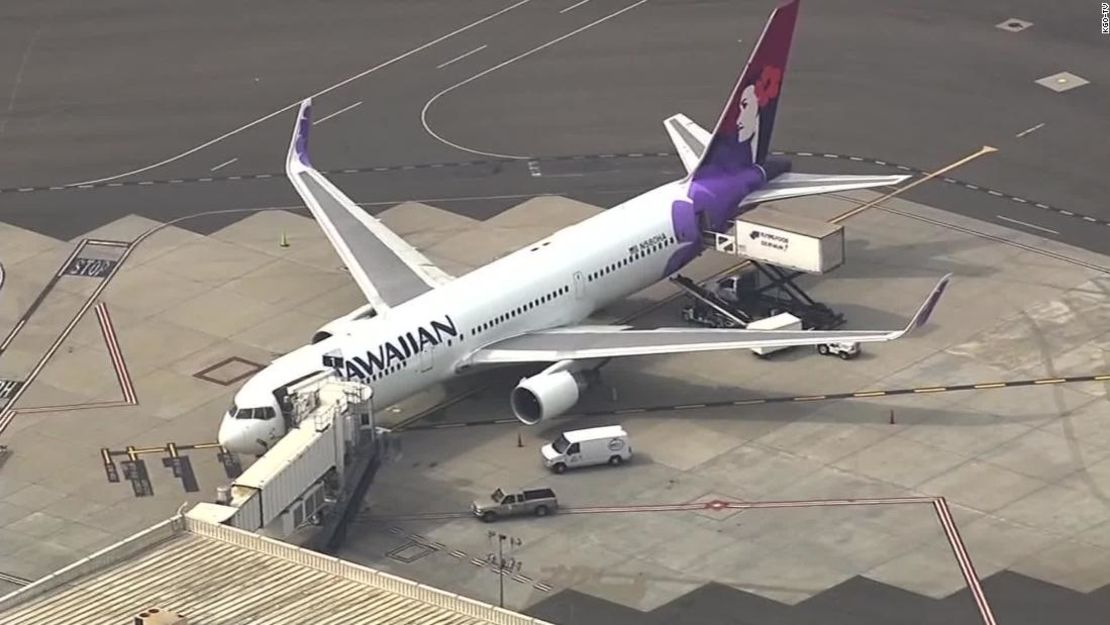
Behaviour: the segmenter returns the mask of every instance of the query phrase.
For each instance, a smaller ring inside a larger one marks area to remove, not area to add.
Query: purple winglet
[[[938,283],[911,321],[908,330],[914,330],[920,328],[927,322],[948,285],[952,274],[946,274]]]
[[[294,145],[294,151],[299,161],[306,167],[311,167],[308,151],[308,143],[309,131],[311,127],[311,111],[312,101],[309,97],[301,103],[295,134]]]

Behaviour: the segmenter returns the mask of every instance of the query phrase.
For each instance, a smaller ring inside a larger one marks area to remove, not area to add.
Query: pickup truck
[[[472,513],[485,522],[491,522],[501,517],[531,514],[538,516],[545,516],[555,511],[559,505],[555,494],[550,488],[541,488],[508,493],[499,488],[492,493],[489,501],[479,500],[474,501],[472,505]]]

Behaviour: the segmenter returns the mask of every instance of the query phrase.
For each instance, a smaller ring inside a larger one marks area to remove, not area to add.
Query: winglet
[[[899,337],[904,336],[921,327],[927,322],[948,285],[952,274],[950,273],[942,277],[910,321],[906,327],[899,335]]]
[[[308,145],[309,131],[311,127],[311,113],[312,99],[308,98],[302,101],[299,109],[297,121],[294,130],[287,159],[287,170],[291,170],[299,164],[301,168],[312,168],[308,152]]]

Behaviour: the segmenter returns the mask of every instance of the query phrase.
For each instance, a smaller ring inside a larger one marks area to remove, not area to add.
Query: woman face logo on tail
[[[739,110],[737,122],[738,139],[741,143],[750,141],[754,136],[758,130],[759,120],[759,105],[755,85],[748,85],[742,92],[738,102]]]
[[[782,72],[778,67],[767,65],[762,68],[759,78],[751,84],[747,85],[741,92],[738,102],[737,129],[737,139],[741,144],[748,143],[752,151],[753,162],[758,149],[760,118],[760,110],[770,104],[779,95]]]

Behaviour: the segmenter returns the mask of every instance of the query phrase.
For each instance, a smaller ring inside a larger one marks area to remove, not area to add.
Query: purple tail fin
[[[733,91],[713,132],[710,142],[693,174],[695,180],[724,175],[734,175],[755,164],[762,165],[767,155],[786,64],[797,18],[799,0],[792,0],[773,11],[758,42]]]

